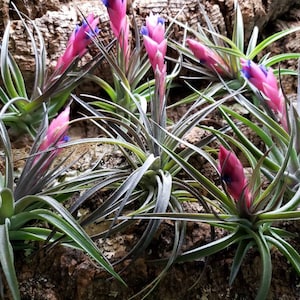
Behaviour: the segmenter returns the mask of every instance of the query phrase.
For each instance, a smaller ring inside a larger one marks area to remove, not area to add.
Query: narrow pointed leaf
[[[1,266],[13,298],[15,300],[21,299],[20,297],[18,284],[14,263],[14,256],[12,247],[10,241],[8,229],[9,225],[9,220],[7,219],[4,224],[0,224],[0,258]]]

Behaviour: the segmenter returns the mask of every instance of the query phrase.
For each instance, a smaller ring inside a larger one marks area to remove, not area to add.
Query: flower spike
[[[39,149],[41,151],[46,149],[56,144],[60,143],[65,140],[64,139],[68,129],[69,121],[70,110],[70,106],[67,106],[64,111],[61,112],[56,118],[52,120],[49,126],[45,137]]]
[[[128,45],[129,37],[129,23],[128,18],[126,14],[127,2],[126,0],[102,0],[103,3],[106,7],[110,18],[110,22],[112,30],[115,36],[118,40],[119,45],[123,52],[127,62],[129,55],[129,43]]]
[[[144,39],[144,44],[151,64],[154,71],[155,72],[157,68],[161,73],[164,68],[164,59],[166,54],[167,46],[167,42],[164,37],[165,33],[165,28],[164,19],[158,15],[154,15],[151,13],[146,19],[146,25],[141,28],[141,33]]]
[[[91,36],[99,33],[99,30],[97,26],[99,22],[99,18],[95,18],[92,13],[87,16],[86,20],[83,21],[81,26],[77,25],[70,38],[68,42],[66,50],[62,56],[57,60],[56,70],[59,70],[59,73],[63,73],[70,65],[75,58],[77,57],[81,58],[87,51],[87,47],[91,41]]]
[[[193,53],[196,58],[199,59],[200,63],[208,67],[210,70],[215,71],[221,75],[225,72],[229,72],[229,69],[227,65],[224,61],[217,53],[210,49],[208,47],[197,41],[192,39],[187,39],[187,43],[189,47]]]
[[[56,146],[60,145],[68,141],[69,137],[67,136],[67,132],[69,124],[70,106],[67,106],[64,111],[61,112],[56,118],[52,120],[48,128],[45,136],[38,150],[40,152],[45,151],[50,148]],[[50,166],[52,162],[62,149],[53,149],[50,155],[46,157],[46,162],[42,164],[44,165],[43,170]],[[36,156],[34,163],[37,162],[41,156],[40,154]]]
[[[241,71],[244,77],[256,88],[263,93],[266,98],[266,102],[269,108],[278,116],[282,126],[288,132],[288,128],[286,112],[285,101],[281,89],[278,87],[277,80],[271,68],[267,69],[264,65],[258,65],[250,60],[241,59],[241,64],[242,68]]]
[[[233,152],[228,150],[222,146],[220,146],[219,156],[219,160],[218,169],[221,175],[222,180],[226,183],[227,188],[228,192],[235,201],[240,201],[244,200],[246,202],[246,206],[249,208],[252,202],[251,195],[248,186],[248,182],[245,176],[243,167],[240,161]]]
[[[144,44],[152,67],[155,74],[155,78],[158,85],[158,90],[160,101],[161,106],[163,105],[165,94],[166,65],[164,61],[165,59],[167,48],[167,42],[165,38],[165,22],[163,18],[158,15],[154,15],[151,13],[146,19],[146,25],[141,28],[141,33],[144,39]]]

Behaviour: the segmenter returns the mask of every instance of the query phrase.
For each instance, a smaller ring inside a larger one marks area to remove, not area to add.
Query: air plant
[[[216,97],[221,94],[227,93],[227,89],[224,84],[232,89],[238,90],[246,85],[242,71],[246,61],[252,61],[252,65],[257,56],[262,56],[258,64],[264,66],[265,70],[271,70],[274,65],[287,60],[299,58],[299,53],[283,53],[272,56],[268,54],[263,55],[263,52],[276,41],[292,33],[300,30],[299,27],[290,28],[276,33],[258,43],[259,32],[257,27],[254,27],[248,42],[244,39],[244,25],[241,11],[237,1],[235,1],[235,8],[234,25],[231,39],[219,33],[208,18],[203,5],[200,5],[200,12],[205,16],[206,26],[198,26],[198,31],[176,20],[171,20],[176,24],[182,27],[185,33],[182,43],[175,41],[169,43],[171,47],[177,49],[184,57],[182,67],[193,71],[194,76],[182,76],[191,88],[192,92],[190,95],[174,104],[173,107],[184,103],[189,103],[195,100],[199,97],[199,93],[209,93]],[[204,80],[210,85],[201,91],[192,85],[197,80]],[[296,75],[295,71],[284,69],[282,68],[280,72],[282,76],[286,74],[292,75]],[[272,87],[279,93],[281,88]],[[267,93],[274,93],[270,89]],[[269,87],[266,85],[265,93]],[[264,94],[266,100],[269,96]],[[274,76],[272,85],[274,83],[275,78]],[[274,72],[275,76],[278,72]],[[278,97],[282,98],[279,94]]]
[[[284,59],[299,58],[299,53],[289,53],[271,57],[263,57],[260,63],[261,67],[253,63],[252,59],[274,41],[300,28],[293,28],[275,34],[256,45],[258,32],[255,28],[245,54],[244,49],[242,18],[238,5],[236,3],[236,17],[232,41],[218,34],[210,27],[208,31],[203,29],[198,33],[183,25],[186,30],[196,36],[198,41],[206,41],[201,45],[190,39],[186,40],[201,65],[191,69],[201,72],[201,79],[214,77],[215,84],[202,92],[193,88],[194,93],[175,105],[196,101],[202,98],[212,107],[220,111],[227,125],[219,130],[207,126],[197,125],[217,136],[222,144],[219,151],[219,162],[214,162],[212,157],[186,142],[172,132],[164,132],[165,136],[182,143],[191,151],[203,155],[220,175],[222,187],[215,186],[214,182],[204,178],[200,172],[179,154],[162,143],[157,143],[163,154],[168,156],[178,168],[185,171],[193,180],[193,185],[200,192],[204,189],[209,196],[201,198],[201,205],[204,201],[208,206],[206,213],[192,214],[180,212],[159,213],[139,210],[127,215],[127,220],[160,220],[165,218],[176,221],[201,221],[228,231],[228,235],[204,245],[184,252],[176,259],[172,256],[172,261],[183,262],[202,258],[223,250],[232,245],[237,246],[230,276],[230,284],[234,281],[249,250],[254,248],[259,252],[262,267],[260,283],[257,293],[256,299],[265,299],[269,292],[272,275],[271,250],[273,246],[284,255],[299,274],[300,255],[289,242],[290,233],[278,227],[278,223],[287,220],[298,220],[300,216],[298,209],[300,193],[298,175],[298,136],[299,118],[295,108],[286,101],[270,66]],[[225,94],[235,100],[247,110],[256,121],[242,116],[217,98]],[[241,123],[247,126],[260,137],[265,146],[260,150],[244,135],[239,127]],[[252,169],[251,181],[245,177],[242,165],[230,148],[230,144],[237,148],[244,156]],[[249,95],[265,101],[264,110],[248,99]],[[262,95],[257,95],[250,87],[245,94],[245,77]],[[191,54],[181,45],[175,43],[177,48],[190,58]],[[211,35],[215,44],[207,40],[206,31]],[[296,74],[288,70],[282,70],[282,74]],[[263,186],[263,178],[267,179],[267,185]],[[232,137],[231,129],[237,137]],[[183,66],[192,66],[184,63]],[[210,148],[211,153],[216,152]]]
[[[208,30],[199,26],[199,32],[175,20],[185,31],[183,43],[171,42],[166,38],[165,20],[159,15],[150,14],[141,29],[134,23],[136,46],[129,44],[129,20],[126,14],[127,1],[102,1],[106,6],[115,40],[105,47],[97,35],[98,19],[91,13],[73,33],[65,52],[58,61],[53,77],[45,78],[44,46],[41,35],[35,25],[40,47],[33,46],[37,64],[37,71],[33,94],[29,98],[20,70],[8,50],[9,26],[5,31],[1,49],[1,74],[5,85],[0,94],[4,106],[0,113],[0,136],[5,154],[5,174],[0,174],[0,263],[14,299],[20,299],[13,262],[13,249],[14,245],[28,246],[27,242],[32,240],[53,242],[83,250],[118,280],[122,280],[92,241],[126,230],[138,220],[143,220],[144,232],[121,261],[129,257],[134,260],[150,245],[165,219],[174,220],[174,241],[161,274],[136,296],[148,295],[173,263],[193,260],[209,256],[232,246],[235,251],[229,282],[233,283],[249,250],[258,251],[261,261],[261,277],[256,299],[266,299],[269,290],[272,276],[271,250],[278,249],[300,275],[300,255],[288,241],[292,234],[279,227],[280,221],[299,220],[300,189],[299,134],[300,130],[299,113],[287,99],[275,76],[279,74],[295,73],[284,69],[278,72],[272,67],[281,60],[299,58],[299,54],[283,54],[271,57],[266,55],[257,63],[253,62],[257,55],[274,41],[300,28],[293,28],[277,33],[257,44],[258,30],[254,29],[245,52],[242,16],[237,2],[234,28],[231,40],[216,32],[206,16]],[[52,162],[63,148],[85,142],[111,144],[122,152],[125,162],[120,166],[107,168],[98,163],[88,172],[80,175],[69,182],[56,182],[69,168]],[[97,83],[107,94],[107,98],[90,95],[71,96],[82,107],[83,120],[88,120],[100,129],[103,136],[73,141],[67,137],[70,109],[69,105],[55,118],[49,122],[64,105],[72,90],[83,78]],[[167,126],[167,97],[173,79],[178,76],[181,66],[200,73],[198,78],[212,82],[207,89],[199,91],[189,83],[193,93],[172,106],[190,103],[185,114],[173,126]],[[10,140],[5,124],[19,125],[32,133],[34,142],[20,175],[16,180],[13,168]],[[182,251],[186,225],[188,221],[208,223],[212,228],[223,228],[227,234],[206,244]],[[189,161],[193,155],[198,155],[211,165],[220,180],[220,184],[209,179]],[[104,191],[107,196],[97,208],[77,221],[75,216],[82,205],[88,203],[93,195]],[[92,41],[100,52],[85,69],[70,73]],[[107,60],[113,77],[110,83],[95,75],[89,73],[103,58]],[[172,72],[167,73],[167,45],[176,48],[185,59],[179,58]],[[217,111],[222,115],[225,126],[218,130],[201,122]],[[190,143],[184,138],[195,127],[199,127],[209,133],[195,144]],[[82,229],[95,222],[105,222],[107,229],[90,237]],[[204,208],[202,213],[193,214],[185,212],[182,203],[187,201],[198,202]],[[261,139],[262,147],[256,147],[240,128],[241,123]],[[227,104],[228,100],[238,102],[252,118],[245,118]],[[63,204],[76,190],[82,192],[67,211]],[[252,176],[247,176],[237,152],[243,156]],[[31,224],[30,220],[38,220],[39,228]],[[51,229],[42,227],[45,221],[51,224]],[[29,34],[30,30],[26,22],[22,19]],[[154,77],[145,81],[146,74]],[[216,139],[220,145],[216,147]]]
[[[42,34],[34,22],[20,13],[14,4],[12,4],[22,23],[26,32],[30,39],[34,55],[35,65],[34,82],[31,92],[28,91],[25,80],[19,67],[13,55],[9,50],[9,41],[11,24],[9,21],[6,27],[2,38],[0,58],[1,70],[1,74],[3,85],[0,89],[0,100],[4,106],[6,113],[1,115],[2,121],[14,129],[18,133],[23,131],[27,131],[34,137],[43,115],[43,104],[47,103],[48,110],[50,118],[54,117],[65,104],[69,97],[71,92],[84,78],[88,73],[92,72],[95,63],[100,61],[102,55],[95,57],[95,62],[88,63],[80,70],[76,70],[76,66],[80,58],[86,53],[88,44],[92,41],[91,37],[97,35],[99,31],[97,27],[98,19],[91,14],[84,20],[82,26],[77,26],[74,32],[73,32],[67,45],[65,53],[59,59],[55,71],[49,77],[46,62],[46,49]],[[71,76],[67,75],[72,71],[77,71]]]
[[[164,20],[158,15],[150,14],[140,31],[143,36],[145,46],[154,74],[155,81],[154,92],[147,107],[142,106],[138,95],[127,88],[126,82],[120,81],[121,84],[131,101],[135,106],[134,113],[120,103],[113,103],[109,100],[89,95],[73,96],[74,100],[84,108],[84,115],[100,128],[103,133],[107,136],[106,143],[113,144],[121,150],[127,162],[127,166],[120,168],[116,167],[117,172],[112,176],[108,177],[99,173],[98,183],[83,193],[71,208],[71,213],[76,213],[83,203],[87,203],[92,195],[104,190],[110,194],[97,209],[85,217],[80,223],[84,227],[95,221],[109,223],[109,228],[105,231],[91,237],[96,239],[105,237],[124,230],[133,223],[129,218],[122,219],[130,210],[133,215],[138,212],[144,212],[163,213],[167,211],[182,212],[181,200],[187,198],[202,201],[202,197],[196,192],[192,182],[181,180],[180,173],[183,169],[169,153],[179,156],[182,160],[187,161],[193,154],[197,153],[207,158],[205,151],[197,148],[187,149],[179,147],[184,143],[183,138],[197,124],[226,99],[217,104],[209,105],[203,108],[206,100],[200,98],[173,127],[167,130],[166,115],[166,98],[169,88],[168,77],[173,78],[179,69],[174,69],[172,74],[167,75],[165,58],[166,50],[166,44]],[[123,260],[128,257],[137,258],[150,244],[163,220],[150,220],[146,224],[142,235]],[[172,255],[161,275],[147,288],[151,289],[156,286],[176,257],[183,241],[185,227],[183,222],[175,222],[175,240],[171,251]],[[211,136],[199,141],[199,147],[203,147],[215,137]],[[203,201],[203,206],[208,209],[207,205]],[[110,105],[110,109],[105,109],[106,105]]]
[[[91,176],[78,178],[76,183],[64,184],[64,188],[58,188],[52,189],[53,185],[57,179],[66,169],[59,164],[51,168],[52,163],[59,152],[62,144],[66,142],[65,135],[68,128],[69,118],[69,105],[62,113],[47,126],[47,118],[44,119],[25,164],[19,176],[15,175],[10,139],[4,123],[0,121],[1,141],[5,154],[5,174],[0,174],[0,238],[1,242],[0,257],[0,263],[13,299],[20,299],[20,296],[14,264],[14,247],[23,248],[31,247],[33,241],[40,241],[52,243],[60,243],[65,246],[79,249],[85,252],[102,267],[112,275],[122,281],[111,265],[71,214],[60,202],[62,194],[67,195],[67,200],[73,190],[78,191],[91,180]]]
[[[203,195],[203,189],[207,191],[207,196],[201,196],[202,200],[206,202],[209,207],[207,211],[202,213],[170,212],[164,213],[136,212],[127,216],[128,220],[140,219],[145,220],[166,219],[185,222],[203,222],[209,224],[215,228],[222,228],[227,231],[227,235],[202,245],[180,253],[176,259],[173,256],[173,261],[178,262],[192,261],[207,257],[235,245],[235,253],[229,280],[229,285],[233,283],[242,267],[242,262],[251,248],[258,251],[261,261],[260,283],[257,292],[256,299],[266,299],[269,292],[272,275],[272,264],[271,253],[275,247],[286,257],[299,275],[300,255],[292,245],[288,242],[292,234],[279,227],[280,222],[287,220],[299,220],[300,214],[297,208],[300,201],[300,189],[286,203],[283,196],[286,186],[282,176],[284,172],[289,158],[288,154],[276,177],[264,190],[262,186],[262,179],[261,168],[262,160],[256,161],[251,154],[246,151],[242,153],[248,158],[253,169],[250,181],[245,176],[241,163],[233,152],[220,145],[219,156],[219,161],[212,164],[218,172],[223,183],[221,189],[208,179],[204,180],[203,175],[188,162],[175,153],[168,151],[168,153],[181,168],[194,179],[193,186],[197,188],[198,193]],[[240,150],[244,151],[243,145],[236,142]],[[187,147],[195,147],[186,143]]]

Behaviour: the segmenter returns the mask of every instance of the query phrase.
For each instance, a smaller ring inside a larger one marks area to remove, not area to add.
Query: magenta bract
[[[67,47],[63,55],[59,58],[57,62],[56,69],[61,73],[67,69],[72,62],[76,57],[82,57],[87,51],[87,47],[91,41],[91,36],[98,34],[99,31],[97,26],[99,22],[99,19],[94,17],[94,14],[91,13],[83,22],[81,26],[77,26],[73,32],[68,42]]]
[[[249,208],[251,204],[251,196],[250,192],[248,188],[248,184],[247,180],[245,176],[243,167],[240,161],[233,152],[228,150],[222,146],[220,146],[219,156],[219,160],[218,169],[221,175],[222,180],[226,183],[227,189],[228,192],[235,201],[246,201],[246,206]]]
[[[49,126],[44,139],[42,143],[39,148],[39,151],[42,151],[59,144],[65,141],[65,137],[67,133],[69,122],[70,106],[67,106],[64,111],[61,112],[56,118],[52,120]]]
[[[201,63],[205,65],[210,69],[219,73],[220,75],[224,73],[225,71],[228,72],[228,67],[226,63],[224,61],[217,53],[210,49],[208,47],[197,41],[192,39],[187,39],[187,43],[194,55],[200,62]]]
[[[158,15],[154,15],[151,13],[146,19],[146,26],[142,26],[141,32],[144,38],[144,43],[150,62],[155,73],[157,68],[162,74],[164,69],[164,61],[167,49],[167,42],[164,37],[165,31],[164,19]]]
[[[286,114],[285,101],[281,90],[278,86],[276,78],[271,68],[267,69],[264,65],[259,65],[250,60],[241,59],[241,64],[242,68],[241,71],[244,77],[254,86],[261,92],[263,93],[266,98],[267,104],[272,111],[278,116],[283,127],[287,132],[288,128]]]
[[[129,25],[128,18],[126,14],[127,2],[126,0],[102,0],[102,1],[106,7],[109,15],[111,27],[113,32],[115,36],[118,40],[118,42],[125,55],[125,57],[128,57],[129,46],[128,42],[129,38]]]

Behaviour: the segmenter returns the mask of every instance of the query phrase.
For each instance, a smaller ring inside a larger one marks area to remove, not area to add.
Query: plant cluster
[[[174,224],[174,238],[172,247],[161,274],[140,293],[145,297],[156,286],[172,264],[207,257],[231,246],[235,250],[229,283],[234,281],[249,250],[257,250],[261,259],[261,277],[256,299],[265,299],[269,292],[272,275],[271,249],[275,248],[284,255],[296,271],[300,275],[300,255],[290,242],[294,235],[280,227],[281,222],[300,220],[300,186],[300,118],[299,103],[294,103],[285,95],[279,80],[287,74],[297,76],[297,72],[276,67],[281,61],[300,58],[300,53],[286,53],[275,56],[262,55],[266,48],[275,41],[300,29],[293,28],[278,32],[258,43],[259,33],[255,26],[248,42],[244,40],[242,13],[236,0],[234,28],[231,39],[219,34],[213,27],[209,19],[197,31],[173,19],[165,19],[151,12],[140,29],[133,18],[134,44],[129,37],[130,31],[126,0],[103,0],[110,18],[111,29],[115,38],[110,45],[104,45],[99,36],[99,19],[91,13],[76,27],[69,40],[64,53],[58,60],[53,74],[47,76],[46,56],[43,38],[36,25],[14,7],[31,39],[36,65],[34,86],[29,95],[22,73],[9,48],[10,23],[6,28],[1,43],[0,64],[3,85],[0,89],[1,108],[0,115],[1,144],[4,154],[4,170],[0,175],[0,261],[2,270],[13,298],[20,299],[14,261],[14,251],[34,247],[35,241],[62,245],[82,250],[118,280],[123,281],[93,241],[124,231],[140,219],[146,224],[143,233],[122,260],[128,258],[135,259],[149,246],[164,220],[172,220]],[[54,163],[62,150],[83,143],[106,144],[113,145],[121,151],[126,163],[112,168],[101,167],[99,160],[88,172],[83,172],[70,181],[60,179],[71,166],[66,156],[60,163]],[[187,222],[204,222],[212,227],[211,242],[182,252]],[[20,174],[16,173],[10,135],[11,129],[20,134],[28,133],[32,139],[32,145]],[[80,120],[88,121],[102,132],[104,136],[73,140],[68,135],[68,127]],[[97,83],[103,92],[102,96],[86,94],[76,95],[71,93],[84,79]],[[98,207],[81,218],[77,217],[79,209],[88,204],[93,194],[103,192],[108,195]],[[213,181],[191,162],[191,156],[198,156],[207,162],[219,178],[219,182]],[[190,94],[168,106],[169,91],[180,83]],[[93,72],[103,59],[109,64],[113,81],[109,82]],[[93,45],[98,51],[91,61],[79,69],[76,64],[86,52],[89,45]],[[94,222],[110,224],[103,232],[89,236],[84,228]],[[175,22],[185,33],[182,41],[173,41],[167,37]],[[171,121],[169,111],[182,104],[188,107],[183,116],[175,123]],[[185,138],[195,127],[209,133],[193,144]],[[205,125],[206,117],[219,113],[224,125],[219,128]],[[188,213],[184,208],[185,202],[197,202],[203,208],[201,213]],[[73,102],[81,109],[81,117],[70,121],[70,110]],[[188,69],[196,75],[179,81],[181,69]],[[222,238],[214,237],[214,228],[222,228],[228,233]],[[245,129],[260,140],[259,146],[253,143],[250,136],[243,133]],[[81,192],[69,207],[65,205],[75,192]],[[232,103],[238,104],[247,113],[247,117],[240,114]],[[168,47],[176,51],[177,58],[167,56]],[[207,85],[203,90],[193,86],[195,79],[203,85]],[[252,175],[245,176],[245,164]],[[199,4],[200,13],[205,13],[204,8]],[[246,162],[242,164],[237,155]]]

